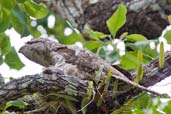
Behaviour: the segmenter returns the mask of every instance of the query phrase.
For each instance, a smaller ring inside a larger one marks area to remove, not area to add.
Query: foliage
[[[143,68],[142,64],[143,58],[142,51],[140,48],[138,51],[137,57],[138,63],[137,70],[137,74],[135,80],[136,83],[140,83],[138,82],[141,81],[143,77]]]
[[[164,36],[165,40],[166,38],[167,43],[171,44],[171,39],[170,41],[171,34],[171,30],[170,30],[166,32]]]
[[[84,97],[81,102],[81,110],[83,114],[86,114],[87,110],[88,103],[89,105],[92,101],[93,100],[95,99],[90,100],[92,99],[90,98],[95,95],[94,94],[93,90],[94,92],[93,87],[93,83],[94,82],[90,81],[88,86],[87,93],[87,97]]]
[[[55,36],[55,37],[60,43],[65,44],[72,44],[76,42],[84,42],[83,36],[80,34],[78,30],[74,29],[70,23],[64,20],[59,16],[53,15],[53,13],[49,12],[49,13],[45,18],[39,19],[36,20],[37,24],[35,27],[36,28],[38,28],[40,25],[46,30],[47,34],[47,35],[51,36],[51,35]],[[54,25],[52,28],[47,25],[49,24],[48,19],[49,17],[53,17],[55,18]],[[67,29],[68,30],[70,31],[70,34],[67,34],[65,33]]]
[[[171,15],[169,15],[168,18],[170,25],[171,23]]]
[[[0,47],[2,51],[2,53],[0,53],[1,58],[4,59],[4,58],[6,59],[2,61],[5,62],[6,62],[10,68],[13,68],[18,70],[22,68],[24,65],[19,58],[15,50],[11,45],[9,37],[4,33],[5,30],[12,27],[23,37],[24,36],[28,36],[29,34],[33,34],[31,35],[36,36],[35,31],[37,30],[32,27],[31,26],[31,20],[30,16],[32,16],[34,18],[40,18],[45,17],[48,11],[46,8],[46,6],[41,4],[38,4],[30,0],[0,0],[0,37],[1,45]],[[38,34],[38,31],[37,32]]]
[[[157,56],[159,56],[159,65],[161,68],[164,64],[164,50],[163,43],[160,43],[159,39],[149,40],[144,36],[140,34],[130,34],[126,32],[122,34],[119,38],[115,38],[118,30],[125,24],[126,20],[126,16],[127,10],[124,5],[119,5],[115,13],[108,19],[106,23],[109,30],[111,34],[105,34],[98,31],[88,30],[88,34],[91,39],[88,41],[85,40],[78,30],[72,27],[70,23],[64,20],[59,16],[54,14],[48,10],[44,4],[39,4],[31,0],[0,0],[0,65],[5,62],[10,68],[20,70],[24,65],[18,56],[15,48],[11,46],[10,39],[5,33],[5,30],[13,28],[23,37],[31,35],[35,38],[39,37],[43,34],[49,36],[53,35],[60,43],[67,44],[72,44],[77,42],[81,42],[84,46],[86,48],[112,64],[116,64],[125,69],[130,70],[137,70],[137,75],[135,81],[137,83],[142,79],[143,73],[143,65],[147,63]],[[120,113],[127,114],[147,114],[145,113],[161,114],[164,112],[168,114],[171,113],[170,106],[171,108],[171,101],[166,103],[162,103],[159,98],[154,97],[148,94],[142,94],[137,96],[129,101],[119,109],[112,112],[112,114]],[[99,98],[96,103],[97,106],[101,106],[103,96],[108,89],[110,81],[111,76],[111,72],[109,72],[106,79],[103,84],[99,82],[99,80],[103,69],[102,65],[96,73],[95,83],[99,88],[104,87],[102,94]],[[48,96],[54,96],[63,99],[63,101],[61,104],[73,114],[77,113],[75,106],[75,102],[79,101],[73,97],[61,94],[62,93],[53,93]],[[81,110],[83,114],[86,114],[87,106],[92,102],[94,95],[93,91],[94,83],[89,81],[89,87],[87,91],[88,96],[82,99],[81,104]],[[27,104],[23,102],[17,100],[14,101],[7,102],[2,114],[15,114],[15,112],[8,112],[7,109],[12,106],[17,107],[21,109],[25,108]],[[171,44],[171,29],[164,34],[164,37],[169,44]],[[118,84],[118,80],[115,80],[114,84],[113,93],[114,98],[115,96],[115,91],[117,91]],[[160,44],[160,54],[157,50],[150,47],[150,43],[154,43],[155,47]],[[54,22],[53,27],[50,27],[48,20],[50,17],[54,17]],[[40,26],[45,29],[45,33],[38,29]],[[66,34],[66,30],[70,30],[70,34]],[[169,15],[168,19],[171,21],[171,17]],[[33,22],[36,22],[36,25],[32,25]]]
[[[81,34],[80,34],[71,27],[70,26],[67,22],[63,20],[58,16],[55,17],[55,21],[54,26],[53,28],[49,28],[48,25],[48,17],[54,15],[50,12],[49,12],[44,4],[38,4],[35,2],[31,0],[0,0],[0,50],[0,63],[7,63],[7,65],[11,68],[18,70],[20,70],[24,65],[17,55],[17,52],[15,55],[15,50],[12,46],[11,48],[10,38],[5,34],[5,30],[12,28],[12,27],[23,37],[30,35],[31,35],[35,38],[40,37],[42,33],[41,32],[38,28],[42,27],[46,30],[48,35],[54,35],[59,41],[60,42],[64,44],[72,44],[78,41],[79,41],[83,42],[84,40]],[[69,36],[64,34],[65,30],[68,26],[72,32]],[[36,25],[32,25],[33,21],[34,22],[38,23]],[[13,55],[9,54],[13,51]]]
[[[10,51],[8,53],[5,57],[5,61],[7,65],[11,68],[17,69],[17,70],[21,69],[24,65],[19,58],[16,51],[14,47],[11,47]]]
[[[160,48],[159,61],[159,66],[161,69],[164,65],[164,56],[165,58],[164,49],[164,45],[162,41],[160,44]]]
[[[107,25],[111,34],[113,35],[114,38],[116,34],[119,29],[125,24],[126,20],[126,16],[127,10],[125,6],[121,4],[122,5],[119,5],[117,10],[116,11],[107,21]]]
[[[2,114],[17,114],[14,112],[8,112],[7,109],[11,107],[15,107],[21,109],[23,109],[27,106],[25,105],[29,105],[25,102],[20,100],[14,100],[16,101],[11,101],[7,102],[2,112]]]
[[[168,114],[170,114],[171,110],[171,108],[169,108],[171,105],[171,101],[166,102],[162,102],[159,97],[155,97],[148,94],[143,93],[135,97],[130,100],[119,109],[112,112],[112,114],[165,114],[163,113]]]

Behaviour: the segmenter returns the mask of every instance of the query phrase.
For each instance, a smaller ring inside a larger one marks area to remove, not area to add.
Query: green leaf
[[[168,44],[171,44],[171,30],[170,30],[165,33],[164,37],[167,41]]]
[[[171,15],[169,15],[168,18],[170,25],[171,23]]]
[[[152,48],[148,45],[143,51],[144,59],[147,59],[144,57],[148,57],[148,61],[152,60],[153,59],[158,56],[158,53],[156,49],[150,49]]]
[[[38,28],[31,28],[31,32],[30,30],[32,36],[35,38],[37,38],[41,36],[41,32],[38,30],[36,29]]]
[[[97,49],[103,45],[98,41],[87,41],[84,46],[89,50],[93,50]]]
[[[171,114],[171,107],[170,109],[171,105],[171,101],[169,101],[167,106],[163,108],[163,111],[167,114]]]
[[[37,19],[45,17],[47,15],[48,11],[45,5],[43,4],[38,4],[32,1],[25,1],[24,4],[24,6],[26,10],[29,15],[35,18],[39,18]]]
[[[140,109],[136,109],[132,111],[133,113],[134,114],[146,114]]]
[[[112,91],[113,95],[112,96],[113,98],[116,97],[118,89],[119,84],[119,80],[117,79],[116,78],[113,84],[113,90]]]
[[[104,47],[100,47],[97,51],[97,55],[101,57],[103,59],[105,59],[106,55],[106,50],[105,52]]]
[[[100,65],[99,69],[96,73],[95,79],[95,83],[98,85],[99,82],[104,68],[104,65]]]
[[[163,42],[160,43],[160,47],[159,60],[159,66],[161,69],[164,65],[164,63],[165,59],[164,61],[165,57],[164,46]]]
[[[101,32],[95,31],[94,31],[91,29],[88,30],[89,37],[95,40],[103,39],[107,37],[108,35],[105,34]]]
[[[139,49],[140,47],[143,51],[148,45],[149,47],[149,43],[152,41],[149,40],[145,40],[147,41],[139,41],[134,43],[134,45]]]
[[[16,0],[2,0],[2,7],[7,9],[8,10],[12,10],[16,4]]]
[[[23,101],[17,100],[13,101],[10,101],[6,103],[5,109],[10,108],[8,107],[14,106],[18,108],[23,109],[27,106],[27,103]]]
[[[104,100],[103,101],[104,95],[104,91],[103,93],[99,95],[99,98],[97,102],[96,101],[96,106],[99,107],[101,106]]]
[[[5,61],[7,65],[11,68],[18,70],[20,70],[23,66],[24,68],[24,65],[20,59],[14,47],[11,47],[10,51],[9,52],[5,57]]]
[[[143,50],[148,47],[150,42],[152,41],[148,40],[145,40],[147,41],[139,41],[134,43],[126,42],[126,48],[130,48],[135,51],[138,51],[139,47],[140,48]]]
[[[121,57],[121,61],[120,65],[122,68],[131,69],[135,69],[136,68],[138,63],[137,58],[137,53],[135,52],[128,52],[123,56]]]
[[[91,81],[90,80],[87,90],[87,96],[82,99],[81,104],[81,109],[83,114],[86,114],[87,110],[88,103],[89,103],[93,94],[93,88],[94,90],[93,86],[93,82]]]
[[[105,81],[105,83],[104,92],[108,91],[108,89],[110,82],[113,72],[111,71],[110,70],[107,74]]]
[[[9,24],[10,20],[10,16],[8,15],[10,15],[8,11],[4,9],[3,8],[0,12],[0,32],[4,32],[9,26],[10,22]]]
[[[119,60],[120,58],[119,52],[118,51],[114,51],[109,54],[107,54],[105,60],[109,62],[109,63],[113,63]]]
[[[67,107],[72,113],[73,114],[77,114],[76,106],[74,105],[75,104],[70,101],[66,100],[65,103],[66,101]]]
[[[59,35],[58,39],[60,43],[65,44],[72,44],[79,41],[82,42],[84,42],[84,40],[81,34],[79,34],[75,32],[73,32],[70,36],[66,36],[62,35],[61,36]],[[62,33],[63,33],[63,32],[62,31]],[[60,32],[60,34],[61,34],[61,33]],[[58,35],[57,34],[57,36],[58,36]]]
[[[25,14],[25,12],[23,12],[21,8],[17,5],[13,10],[11,14],[11,22],[15,30],[23,37],[24,36],[28,36],[30,32],[30,29],[29,31],[31,21],[28,15]]]
[[[151,96],[147,94],[141,93],[140,95],[136,96],[128,101],[128,102],[123,105],[118,109],[113,111],[111,114],[149,114],[147,113],[142,113],[144,112],[143,109],[147,109],[150,105],[151,107],[152,102],[152,98]],[[138,110],[140,111],[137,111]],[[126,113],[123,113],[124,112]]]
[[[85,41],[82,35],[73,29],[71,28],[73,32],[71,32],[73,33],[69,35],[65,35],[64,32],[66,27],[69,27],[69,25],[62,19],[58,16],[54,17],[56,18],[55,23],[55,25],[53,29],[49,29],[47,25],[48,21],[47,23],[47,18],[48,16],[45,18],[37,20],[38,25],[41,24],[39,25],[43,25],[43,26],[47,31],[48,35],[53,35],[51,34],[55,35],[55,39],[56,37],[58,41],[63,44],[68,44],[66,45],[72,44],[76,42],[78,42],[78,41],[83,43]]]
[[[91,99],[89,99],[86,97],[82,99],[81,104],[81,108],[83,108],[82,111],[83,114],[86,114],[87,110],[87,107],[85,107],[90,100]]]
[[[107,25],[110,32],[113,36],[114,38],[116,34],[119,29],[125,24],[126,20],[126,16],[127,10],[125,6],[121,4],[122,5],[119,5],[116,11],[112,16],[113,17],[110,17],[107,21]]]
[[[140,64],[144,63],[143,62],[143,56],[141,47],[138,51],[138,56],[137,57],[139,65]]]
[[[137,71],[135,82],[138,83],[139,83],[140,80],[141,82],[143,75],[143,66],[142,65],[143,61],[143,57],[142,50],[141,47],[138,51],[138,55],[137,58],[138,62]]]
[[[140,94],[133,99],[131,100],[133,100],[132,105],[132,106],[136,108],[141,108],[139,109],[143,108],[147,108],[151,107],[153,102],[152,101],[153,99],[151,98],[153,97],[148,94],[140,93],[142,94]]]
[[[2,51],[2,55],[6,55],[9,51],[11,47],[10,38],[4,33],[0,33],[0,50]]]
[[[123,41],[124,37],[125,39],[128,34],[128,32],[125,32],[121,34],[119,38],[121,41],[122,39]]]
[[[92,90],[93,92],[93,81],[90,81],[88,86],[87,93],[88,96],[90,100],[93,93]]]
[[[22,18],[24,18],[22,14],[21,16],[21,11],[19,11],[16,9],[15,8],[12,12],[11,17],[11,22],[14,28],[18,33],[23,34],[25,29],[25,25],[23,24],[25,24],[25,20]]]
[[[132,35],[128,35],[126,36],[127,40],[134,41],[134,42],[141,41],[146,41],[148,39],[146,37],[140,34],[130,34]]]
[[[77,102],[79,101],[75,98],[71,96],[60,93],[50,93],[50,95],[49,93],[47,97],[51,97],[54,96],[62,98],[68,101],[72,101]]]
[[[163,114],[161,111],[156,108],[151,108],[151,109],[153,112],[153,114]]]

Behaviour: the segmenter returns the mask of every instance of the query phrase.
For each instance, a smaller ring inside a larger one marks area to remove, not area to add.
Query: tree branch
[[[88,81],[79,79],[79,78],[73,76],[65,75],[58,74],[57,72],[44,72],[44,73],[32,75],[28,75],[18,79],[13,80],[4,85],[0,88],[0,103],[2,104],[8,101],[16,99],[24,96],[25,95],[30,95],[37,92],[43,94],[47,94],[56,92],[57,93],[62,91],[62,95],[63,94],[74,96],[82,96],[80,97],[86,96],[86,93],[88,85]],[[67,90],[72,89],[72,92],[71,92]]]

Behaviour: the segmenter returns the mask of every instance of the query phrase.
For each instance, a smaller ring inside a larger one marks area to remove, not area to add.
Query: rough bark
[[[38,92],[44,95],[47,95],[51,93],[61,93],[61,91],[63,95],[68,95],[72,97],[80,99],[87,95],[86,90],[87,92],[88,83],[91,81],[95,82],[95,76],[96,76],[95,72],[98,71],[101,65],[105,65],[101,76],[100,82],[103,83],[106,75],[109,71],[112,71],[113,76],[110,82],[109,88],[104,97],[102,108],[97,108],[94,102],[96,101],[99,96],[99,92],[104,92],[101,89],[97,90],[96,83],[94,86],[95,97],[94,101],[89,107],[93,107],[95,109],[87,111],[90,114],[95,112],[104,113],[110,113],[111,109],[115,109],[119,107],[118,102],[121,106],[125,102],[130,98],[136,95],[144,90],[145,91],[150,92],[154,94],[159,94],[142,86],[151,86],[163,79],[171,75],[171,58],[170,53],[167,53],[165,59],[165,66],[161,69],[158,68],[158,60],[157,58],[147,65],[144,66],[144,77],[139,86],[130,80],[134,80],[134,76],[135,72],[133,72],[131,76],[130,74],[125,75],[116,69],[111,66],[106,62],[102,60],[96,56],[92,53],[83,49],[78,49],[78,47],[62,45],[53,41],[46,39],[34,39],[21,48],[20,51],[22,53],[31,60],[42,65],[46,67],[42,73],[30,76],[26,76],[19,79],[14,80],[0,87],[0,102],[3,103],[15,99],[19,98],[25,95],[30,95]],[[113,84],[117,80],[119,80],[118,87],[116,91],[114,97],[112,92]],[[103,110],[104,106],[107,111]],[[78,106],[78,111],[80,108]]]
[[[88,85],[88,81],[79,79],[79,78],[72,76],[60,74],[60,72],[56,71],[57,72],[52,72],[50,73],[44,72],[40,74],[30,75],[25,76],[21,78],[13,80],[8,83],[4,85],[0,88],[0,103],[2,103],[19,98],[23,97],[25,95],[30,95],[34,93],[40,93],[46,95],[50,93],[60,92],[62,91],[63,93],[61,94],[66,94],[76,96],[86,96],[86,92]],[[72,89],[73,91],[73,93],[67,91],[67,89]]]
[[[128,11],[127,16],[127,21],[123,28],[119,31],[117,36],[124,32],[129,32],[129,34],[134,33],[139,33],[145,35],[147,38],[152,39],[150,38],[155,38],[161,35],[162,30],[168,25],[167,16],[171,14],[171,1],[169,0],[96,0],[98,1],[94,2],[91,0],[48,0],[50,1],[45,2],[49,8],[50,9],[56,13],[58,13],[65,19],[69,20],[73,26],[77,28],[86,36],[87,36],[86,30],[89,28],[106,33],[110,33],[109,32],[106,25],[106,21],[114,12],[119,4],[121,3],[127,6]],[[42,2],[42,0],[35,0],[38,2]]]

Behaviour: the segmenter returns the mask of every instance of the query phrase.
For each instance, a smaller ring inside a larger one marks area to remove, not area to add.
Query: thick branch
[[[29,75],[18,79],[16,79],[4,85],[0,88],[0,104],[2,104],[5,102],[19,98],[24,96],[25,95],[30,95],[38,92],[42,94],[46,94],[54,92],[63,92],[63,94],[74,96],[86,96],[86,93],[88,85],[88,81],[82,80],[76,77],[72,76],[67,76],[54,73],[50,72],[52,73],[45,73],[33,75]],[[70,89],[72,89],[73,93],[68,91]]]

